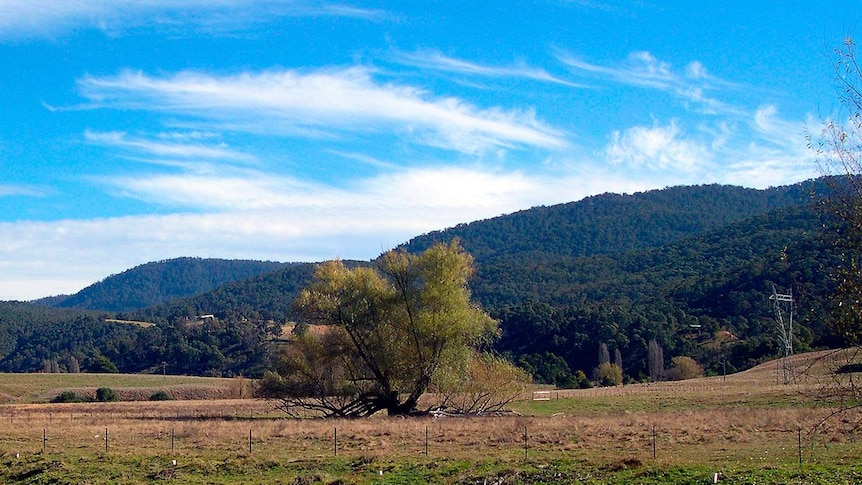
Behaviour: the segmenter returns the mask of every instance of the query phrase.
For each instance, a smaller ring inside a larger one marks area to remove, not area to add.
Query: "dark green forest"
[[[36,303],[63,308],[80,308],[105,311],[122,312],[140,309],[178,299],[194,296],[214,289],[224,284],[247,279],[262,273],[272,272],[285,266],[285,263],[242,260],[205,259],[186,257],[144,264],[105,279],[90,286],[73,295],[60,297],[47,298]]]
[[[19,302],[0,302],[0,371],[7,372],[88,372],[163,373],[214,376],[261,375],[268,360],[268,339],[280,330],[273,323],[237,318],[206,319],[179,319],[170,323],[145,327],[129,323],[115,323],[106,320],[109,315],[88,311],[52,309]]]
[[[796,349],[801,350],[842,344],[830,331],[828,299],[834,285],[830,277],[839,263],[829,237],[833,224],[820,213],[818,202],[827,189],[823,179],[789,186],[758,190],[716,185],[672,188],[629,195],[606,194],[567,204],[535,208],[420,236],[401,246],[408,251],[422,251],[433,243],[457,238],[474,259],[477,273],[471,285],[474,298],[501,323],[501,334],[493,349],[532,373],[536,381],[566,386],[578,385],[597,365],[602,344],[619,357],[627,380],[642,380],[648,376],[648,342],[655,341],[662,347],[665,361],[677,356],[691,356],[712,373],[738,371],[778,355],[770,297],[772,288],[793,293],[797,309]],[[213,277],[204,270],[167,269],[139,271],[140,267],[99,283],[101,295],[120,295],[132,288],[162,288],[148,296],[146,307],[130,306],[131,297],[117,296],[122,305],[107,302],[96,307],[96,296],[69,297],[61,303],[73,308],[62,310],[21,303],[4,304],[0,317],[0,371],[35,371],[56,360],[55,369],[68,371],[72,355],[83,372],[104,365],[106,360],[122,372],[160,372],[211,375],[258,375],[267,366],[268,350],[282,323],[293,320],[291,301],[310,279],[315,265],[299,262],[213,286],[183,299],[170,289],[213,285]],[[153,322],[151,327],[105,322],[105,318]],[[101,313],[85,312],[83,308],[98,308]],[[205,267],[208,260],[192,260]],[[171,281],[159,282],[156,273]]]

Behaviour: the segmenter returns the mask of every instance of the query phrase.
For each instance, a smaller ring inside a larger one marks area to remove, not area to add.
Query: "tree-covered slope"
[[[58,325],[65,321],[69,321],[92,314],[92,312],[77,310],[62,310],[20,302],[0,302],[0,358],[11,352],[17,344],[19,339],[44,326]]]
[[[270,346],[268,341],[279,334],[295,295],[310,279],[314,270],[314,264],[298,263],[248,279],[223,285],[207,293],[130,312],[99,312],[76,309],[56,308],[21,302],[0,302],[0,372],[30,372],[53,369],[65,372],[78,368],[82,371],[159,372],[219,376],[243,375],[260,376],[268,361]],[[140,325],[141,320],[155,325]]]
[[[540,381],[560,383],[572,382],[572,374],[579,369],[588,375],[598,363],[598,349],[602,343],[622,354],[626,373],[635,378],[646,374],[648,342],[655,339],[664,349],[668,359],[682,355],[694,357],[709,370],[746,368],[778,353],[770,296],[774,284],[781,292],[793,292],[796,303],[796,344],[800,349],[837,343],[828,326],[828,312],[822,307],[831,287],[830,273],[838,261],[831,247],[822,237],[819,213],[809,206],[778,210],[658,248],[615,255],[560,259],[529,263],[514,261],[501,267],[488,268],[476,284],[476,297],[487,302],[502,323],[503,335],[496,348],[529,368]]]
[[[541,301],[557,305],[586,300],[615,300],[626,298],[631,300],[658,299],[670,296],[669,290],[699,277],[709,283],[725,279],[744,266],[776,258],[797,242],[819,243],[821,223],[818,212],[809,205],[776,210],[701,233],[678,239],[664,246],[618,253],[575,257],[536,252],[527,254],[494,256],[477,262],[480,272],[473,285],[474,294],[484,306],[495,308],[530,301]]]
[[[314,263],[292,263],[278,270],[261,274],[251,278],[226,284],[202,294],[154,306],[128,313],[131,318],[157,322],[166,322],[203,314],[211,314],[221,317],[235,316],[283,322],[288,317],[294,298],[311,279],[315,268]]]
[[[828,273],[835,263],[829,246],[821,239],[821,217],[810,198],[816,184],[799,184],[762,191],[715,186],[677,188],[630,196],[603,196],[572,204],[536,209],[472,224],[415,239],[404,247],[420,251],[419,241],[444,240],[459,237],[465,247],[480,248],[474,253],[477,275],[470,284],[475,298],[502,321],[503,336],[496,347],[527,367],[563,362],[570,378],[575,369],[589,373],[596,364],[597,349],[602,342],[626,355],[626,372],[635,377],[646,372],[647,341],[657,339],[670,356],[695,355],[709,369],[728,361],[731,369],[746,367],[774,354],[773,321],[768,299],[773,283],[783,290],[793,289],[807,312],[800,316],[801,345],[821,345],[832,341],[817,303],[828,293]],[[244,314],[280,320],[290,317],[290,302],[311,277],[313,265],[299,265],[226,286],[200,296],[137,313],[142,318],[168,321],[179,316],[203,313]],[[573,212],[582,214],[580,222],[567,230],[601,236],[602,241],[627,240],[621,247],[611,245],[582,252],[560,239],[544,247],[540,228],[533,229],[523,221],[562,221]],[[733,343],[714,351],[707,345],[718,330],[733,335]],[[503,241],[525,239],[522,251],[515,251]],[[654,235],[641,241],[630,238],[635,233]],[[519,226],[519,232],[509,234],[494,232]],[[672,213],[686,206],[687,217]],[[686,226],[679,221],[686,219],[700,221]],[[583,214],[603,214],[593,219]]]
[[[509,257],[524,258],[555,256],[577,257],[620,253],[662,246],[680,238],[700,233],[776,209],[801,205],[810,201],[814,190],[823,190],[822,183],[807,182],[788,186],[759,190],[732,186],[712,185],[675,187],[628,195],[604,194],[565,204],[537,207],[512,214],[466,224],[416,237],[403,245],[410,251],[421,251],[435,242],[459,238],[467,251],[478,261],[491,261]]]
[[[235,317],[205,319],[183,318],[154,325],[117,321],[113,315],[84,310],[51,308],[23,302],[0,302],[0,372],[167,372],[173,374],[220,376],[246,375],[259,377],[268,363],[269,347],[267,341],[280,332],[280,326],[272,322]]]
[[[179,258],[144,264],[107,278],[86,288],[75,294],[61,299],[51,298],[39,301],[44,304],[64,308],[78,308],[120,312],[144,308],[203,293],[228,283],[243,280],[284,267],[284,263],[257,261],[190,258]]]

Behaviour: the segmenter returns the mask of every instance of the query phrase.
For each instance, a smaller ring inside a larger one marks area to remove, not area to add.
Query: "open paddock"
[[[288,419],[264,400],[227,399],[223,400],[65,404],[24,404],[0,406],[0,482],[87,483],[142,483],[161,480],[195,483],[535,483],[554,482],[629,483],[708,483],[720,472],[724,483],[777,482],[788,483],[856,483],[862,480],[862,443],[858,434],[859,412],[849,412],[823,421],[834,409],[818,405],[816,389],[822,389],[823,379],[813,378],[790,385],[777,384],[768,365],[736,376],[598,390],[564,391],[547,401],[519,401],[512,406],[518,413],[492,417],[394,418],[382,416],[365,419]]]

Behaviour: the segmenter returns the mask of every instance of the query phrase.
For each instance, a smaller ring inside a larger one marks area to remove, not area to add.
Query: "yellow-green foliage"
[[[472,349],[483,339],[497,334],[497,322],[471,301],[467,280],[473,274],[472,257],[456,243],[438,244],[419,254],[411,254],[401,250],[388,251],[377,260],[377,269],[365,267],[349,269],[340,261],[327,262],[318,267],[313,281],[299,296],[295,305],[308,321],[330,325],[331,329],[321,335],[304,334],[285,347],[275,370],[281,377],[281,381],[271,374],[263,381],[263,391],[271,396],[279,389],[291,398],[310,398],[320,402],[332,396],[354,396],[358,399],[323,407],[334,414],[365,415],[385,408],[389,413],[400,414],[414,410],[419,398],[442,369],[460,365],[470,359]],[[274,383],[278,389],[266,386]]]
[[[607,362],[603,362],[594,370],[594,380],[601,386],[619,386],[622,382],[622,370],[618,365]]]
[[[667,378],[670,380],[682,380],[700,377],[704,376],[704,369],[695,360],[687,356],[677,356],[672,359],[673,367],[667,371]]]
[[[511,402],[524,396],[531,386],[530,376],[523,370],[513,365],[501,357],[481,352],[474,352],[459,365],[453,365],[438,371],[430,389],[434,398],[434,405],[445,410],[461,413],[477,414],[498,411]]]

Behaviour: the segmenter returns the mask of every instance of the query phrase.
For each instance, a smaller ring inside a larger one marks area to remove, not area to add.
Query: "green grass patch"
[[[546,401],[538,401],[526,400],[513,402],[508,407],[515,412],[532,416],[550,416],[559,414],[581,416],[587,415],[598,416],[605,416],[623,413],[645,413],[659,411],[677,411],[740,407],[765,409],[806,408],[820,405],[813,396],[797,393],[790,388],[785,392],[757,394],[707,395],[703,393],[673,395],[661,393],[651,394],[647,393],[613,396],[590,396],[586,390],[583,397],[570,397],[556,398]]]
[[[518,484],[561,483],[606,484],[683,484],[712,483],[714,473],[720,473],[721,484],[775,483],[796,484],[849,484],[862,482],[862,468],[858,465],[794,465],[762,467],[736,467],[720,469],[696,466],[654,466],[630,460],[596,465],[563,458],[549,461],[527,462],[495,460],[411,460],[391,461],[368,457],[337,458],[293,461],[242,455],[236,455],[220,459],[212,457],[177,458],[176,466],[169,457],[117,456],[103,454],[95,456],[51,455],[35,455],[18,459],[6,455],[0,459],[0,479],[3,483],[102,484],[125,484],[163,482],[198,484],[240,484],[263,483],[325,484],[340,483],[369,484],[405,484],[428,483],[453,484],[495,483]]]

